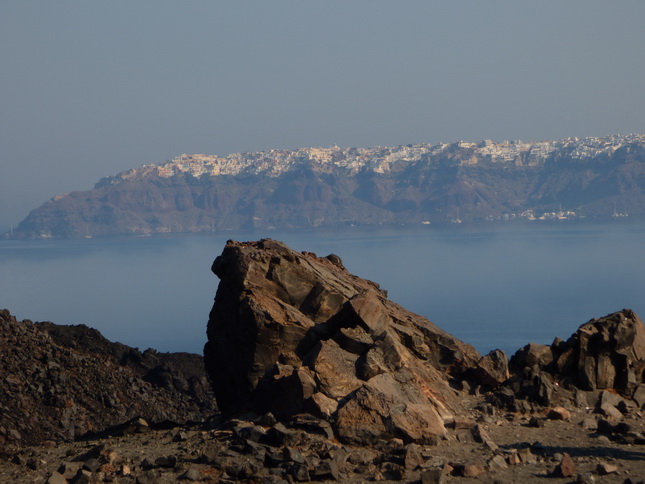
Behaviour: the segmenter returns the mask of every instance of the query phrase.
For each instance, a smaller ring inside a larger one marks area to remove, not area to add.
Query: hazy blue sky
[[[554,139],[572,136],[597,136],[645,131],[645,3],[641,0],[611,2],[590,0],[490,1],[390,1],[370,0],[218,1],[112,0],[108,2],[0,0],[0,228],[18,223],[29,211],[58,193],[91,188],[98,179],[144,163],[163,161],[182,153],[224,153],[307,146],[365,146],[480,139]]]

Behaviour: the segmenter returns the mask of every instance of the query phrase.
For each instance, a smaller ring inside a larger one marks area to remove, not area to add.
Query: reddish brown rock
[[[505,354],[502,350],[497,349],[482,357],[475,367],[473,373],[477,382],[491,389],[496,388],[510,378],[508,367],[508,360]]]
[[[466,464],[463,469],[462,476],[468,478],[475,478],[487,472],[483,465],[474,463],[472,464]]]
[[[339,438],[351,443],[369,443],[382,438],[398,437],[408,442],[434,443],[436,437],[445,434],[444,420],[422,391],[414,386],[421,382],[399,382],[390,374],[382,374],[371,379],[359,388],[353,396],[337,413],[336,429]]]
[[[569,420],[571,417],[571,412],[565,408],[560,406],[557,406],[550,409],[547,413],[546,418],[552,420]]]
[[[339,402],[327,396],[321,392],[316,392],[304,403],[304,410],[318,417],[327,418],[334,414],[338,408]]]
[[[497,454],[499,455],[494,455],[488,462],[488,466],[491,471],[503,470],[508,468],[508,465],[505,458],[501,455]]]
[[[536,456],[531,452],[530,448],[526,447],[528,448],[525,448],[519,449],[518,454],[522,462],[526,464],[532,464],[536,462],[537,460]]]
[[[222,254],[214,261],[213,270],[221,280],[208,325],[208,342],[205,347],[205,362],[220,409],[228,414],[246,411],[271,412],[282,419],[310,408],[320,416],[333,418],[339,436],[347,441],[360,442],[391,436],[410,442],[429,442],[445,432],[444,423],[461,412],[461,403],[448,384],[448,378],[460,378],[481,358],[472,347],[461,342],[422,317],[409,312],[389,300],[377,284],[351,275],[336,256],[318,257],[311,253],[298,253],[279,242],[267,239],[257,242],[228,242]]]
[[[576,475],[576,468],[575,464],[568,453],[564,453],[561,461],[556,468],[554,472],[556,476],[565,477],[572,477]]]
[[[611,474],[616,473],[618,472],[619,468],[616,464],[603,463],[598,464],[596,471],[597,470],[598,474],[603,476]]]
[[[356,362],[358,356],[352,353],[345,351],[332,340],[318,342],[320,348],[316,348],[312,357],[312,370],[318,383],[318,387],[322,393],[331,398],[337,400],[344,397],[359,387],[361,384],[360,380],[355,376]]]
[[[520,457],[518,453],[512,453],[508,456],[507,460],[509,465],[517,465],[521,463],[522,462]]]

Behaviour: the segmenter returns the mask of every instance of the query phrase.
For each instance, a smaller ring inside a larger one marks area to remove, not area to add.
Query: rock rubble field
[[[499,349],[484,356],[427,320],[391,302],[379,285],[348,273],[339,257],[296,252],[280,242],[268,239],[255,242],[229,242],[212,266],[220,282],[209,319],[204,356],[136,349],[108,341],[92,328],[20,321],[6,310],[0,312],[0,482],[38,483],[303,482],[517,482],[636,483],[645,480],[645,328],[637,315],[627,309],[585,323],[566,340],[556,338],[551,345],[527,344],[509,359]]]

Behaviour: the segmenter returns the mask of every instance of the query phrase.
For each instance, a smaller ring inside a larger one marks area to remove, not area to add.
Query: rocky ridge
[[[61,326],[50,323],[33,323],[28,320],[19,321],[5,309],[0,314],[0,367],[2,371],[0,379],[0,443],[36,444],[45,441],[68,441],[94,433],[100,433],[113,426],[141,417],[152,423],[176,422],[180,423],[205,421],[217,410],[203,367],[200,355],[159,353],[153,350],[139,351],[125,345],[109,342],[96,330],[83,326]]]
[[[91,190],[58,195],[29,214],[7,238],[61,238],[219,231],[223,230],[328,227],[349,225],[416,224],[522,219],[527,220],[636,215],[645,213],[645,135],[627,135],[530,143],[519,141],[496,143],[489,141],[431,145],[421,144],[392,147],[360,148],[310,148],[234,154],[223,156],[197,154],[180,156],[164,163],[146,165],[103,179]]]

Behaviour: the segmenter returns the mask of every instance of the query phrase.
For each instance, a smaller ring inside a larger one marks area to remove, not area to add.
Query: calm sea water
[[[623,222],[603,225],[575,224],[544,224],[400,228],[351,228],[335,230],[230,233],[220,236],[191,235],[187,236],[23,242],[0,241],[0,305],[21,319],[47,320],[62,324],[85,324],[99,329],[107,338],[143,349],[151,347],[164,351],[202,352],[206,325],[218,281],[210,271],[211,262],[221,251],[227,239],[254,240],[268,236],[288,243],[293,249],[340,255],[350,272],[377,282],[388,291],[391,299],[420,314],[485,353],[498,347],[510,354],[528,342],[550,343],[556,335],[565,339],[586,321],[629,306],[645,317],[645,224]]]

